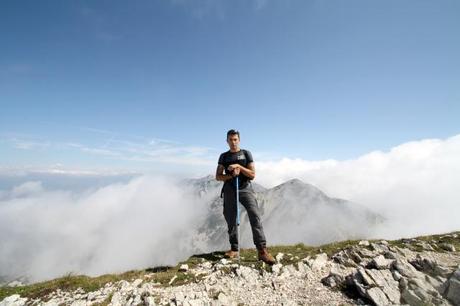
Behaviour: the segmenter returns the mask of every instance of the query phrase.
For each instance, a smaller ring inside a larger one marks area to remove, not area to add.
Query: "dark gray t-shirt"
[[[241,149],[237,152],[232,152],[229,150],[221,154],[218,161],[218,164],[223,165],[225,169],[225,174],[230,174],[227,169],[228,166],[236,163],[246,167],[249,163],[254,161],[251,153],[249,150]],[[239,191],[252,190],[252,187],[250,182],[250,178],[246,176],[240,171],[239,178]],[[236,182],[235,178],[224,181],[224,185],[230,184],[234,187]]]

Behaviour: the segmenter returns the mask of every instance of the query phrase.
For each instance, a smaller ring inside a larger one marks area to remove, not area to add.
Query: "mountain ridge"
[[[294,178],[270,188],[252,183],[264,227],[269,244],[296,243],[304,243],[312,245],[353,238],[371,236],[386,220],[383,216],[369,209],[364,205],[342,199],[330,197],[315,186],[304,182],[298,178]],[[223,181],[217,181],[214,176],[208,175],[200,178],[190,179],[181,181],[185,187],[208,203],[208,212],[197,232],[197,236],[204,237],[199,240],[201,244],[196,246],[196,251],[200,248],[204,250],[219,249],[226,247],[228,243],[226,224],[222,214],[223,199],[219,197]],[[248,247],[252,245],[252,236],[246,211],[242,208],[240,229],[242,247]]]

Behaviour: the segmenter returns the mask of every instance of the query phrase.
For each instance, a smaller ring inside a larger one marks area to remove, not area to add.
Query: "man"
[[[238,254],[238,240],[236,220],[237,216],[236,189],[236,181],[235,177],[239,176],[239,198],[240,202],[245,208],[247,212],[252,230],[254,244],[255,244],[258,251],[258,259],[263,261],[268,264],[273,265],[275,261],[272,255],[270,255],[266,247],[266,241],[255,195],[251,182],[255,177],[255,167],[252,155],[249,150],[240,149],[239,145],[240,141],[240,135],[238,131],[232,129],[227,132],[227,142],[230,149],[220,155],[216,172],[216,179],[224,182],[221,195],[224,194],[224,204],[223,213],[228,226],[229,241],[232,248],[224,254],[227,258],[235,258]]]

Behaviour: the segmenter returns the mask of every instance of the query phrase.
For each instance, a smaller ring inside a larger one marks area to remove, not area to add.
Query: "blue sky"
[[[228,149],[224,135],[229,128],[241,130],[241,146],[250,150],[259,159],[301,158],[307,160],[350,159],[374,150],[386,150],[405,142],[428,138],[445,138],[459,133],[460,97],[460,1],[299,1],[248,0],[222,1],[153,0],[142,1],[0,1],[0,167],[48,167],[128,169],[140,171],[207,167],[214,170],[219,154]]]

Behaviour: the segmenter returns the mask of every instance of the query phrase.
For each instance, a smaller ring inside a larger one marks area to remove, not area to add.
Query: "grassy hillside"
[[[187,264],[191,269],[203,260],[212,261],[218,261],[223,258],[224,251],[217,251],[212,253],[200,254],[192,256],[185,261],[179,263],[175,266],[171,266],[147,268],[142,270],[133,270],[118,274],[107,274],[96,277],[90,277],[83,275],[75,275],[71,273],[55,279],[18,287],[0,287],[0,301],[7,296],[14,294],[19,294],[23,297],[33,298],[42,297],[58,289],[65,291],[71,291],[81,287],[86,292],[94,291],[111,282],[113,283],[122,280],[132,281],[139,278],[158,283],[163,286],[174,286],[192,282],[199,282],[203,274],[196,277],[188,273],[180,272],[179,267],[183,264]],[[274,256],[280,252],[285,254],[281,261],[283,265],[297,262],[305,257],[324,252],[328,254],[329,256],[349,246],[356,245],[360,240],[346,240],[322,245],[316,247],[308,246],[303,244],[270,246],[269,250]],[[450,233],[435,235],[423,236],[412,238],[404,238],[396,240],[387,240],[389,244],[407,248],[416,251],[422,251],[421,242],[432,242],[436,252],[447,252],[438,245],[445,243],[453,245],[457,251],[460,251],[460,231]],[[270,271],[271,267],[257,260],[257,253],[255,248],[241,250],[241,264],[258,269],[263,269]],[[448,234],[457,234],[456,238],[444,236]],[[177,278],[169,285],[170,280],[177,274]],[[108,304],[111,297],[108,297],[107,301],[101,305]],[[367,241],[371,242],[382,240],[376,239]]]

